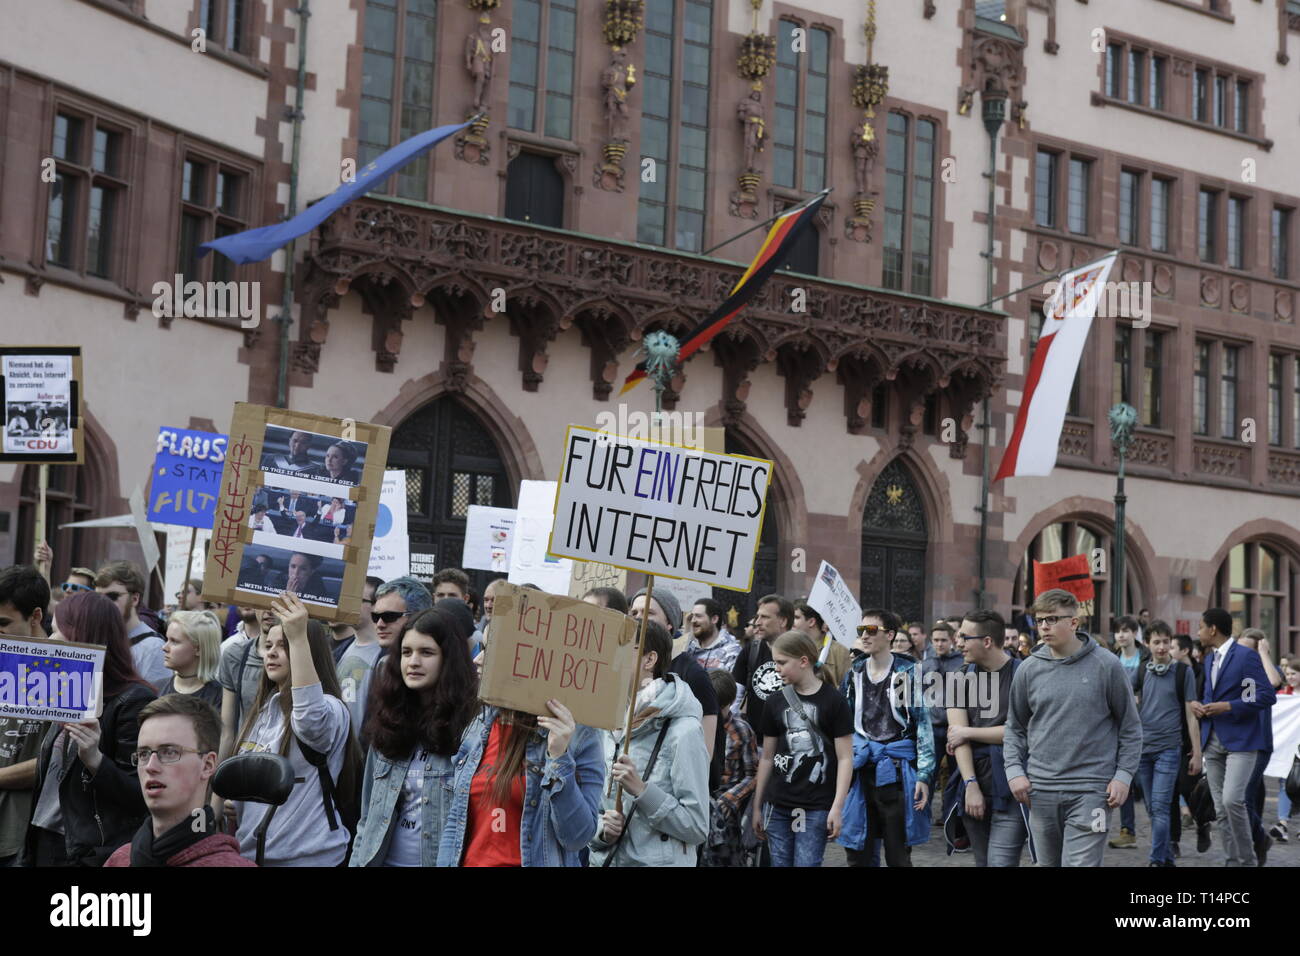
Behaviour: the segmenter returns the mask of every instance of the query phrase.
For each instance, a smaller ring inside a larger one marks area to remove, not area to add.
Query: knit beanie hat
[[[669,591],[656,589],[651,596],[651,600],[658,603],[668,621],[670,632],[675,633],[682,627],[682,610],[677,598]],[[647,590],[643,588],[633,595],[632,602],[638,597],[643,596]]]

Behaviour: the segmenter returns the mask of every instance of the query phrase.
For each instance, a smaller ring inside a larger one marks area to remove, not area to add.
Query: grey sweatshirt
[[[349,833],[340,820],[337,830],[329,830],[318,771],[309,763],[296,743],[290,741],[288,753],[296,782],[285,804],[277,809],[267,832],[264,866],[337,866],[346,856]],[[347,707],[340,699],[325,694],[320,683],[293,689],[292,728],[296,737],[314,749],[327,754],[328,770],[336,783],[342,769],[351,721]],[[250,730],[249,739],[240,743],[239,752],[264,751],[278,752],[284,727],[278,692],[267,701]],[[237,836],[242,856],[255,859],[256,830],[270,808],[262,803],[234,802],[240,815]]]
[[[1124,667],[1113,654],[1097,651],[1097,643],[1081,632],[1082,647],[1070,657],[1055,659],[1046,645],[1040,645],[1019,668],[1011,686],[1008,718],[1004,734],[1004,760],[1007,779],[1027,775],[1034,789],[1058,792],[1093,792],[1104,789],[1112,778],[1129,785],[1139,766],[1142,746],[1141,722]]]

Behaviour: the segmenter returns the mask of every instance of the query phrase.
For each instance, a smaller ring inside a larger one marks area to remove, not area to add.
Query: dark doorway
[[[744,628],[756,611],[758,598],[776,592],[778,577],[777,570],[779,550],[776,531],[775,502],[775,483],[769,488],[758,550],[756,555],[751,590],[747,593],[721,588],[713,588],[713,596],[723,607],[728,629],[738,636],[743,635]],[[728,428],[725,446],[726,453],[760,457]]]
[[[862,561],[859,596],[863,607],[884,607],[899,615],[905,621],[927,621],[925,561],[928,537],[924,506],[915,483],[907,469],[898,458],[886,466],[873,484],[864,512],[862,531]]]
[[[443,397],[423,406],[393,431],[387,467],[406,471],[408,525],[411,553],[435,553],[437,569],[461,566],[468,505],[511,507],[515,497],[496,443],[472,412],[453,398]],[[485,571],[465,569],[479,594],[490,579],[500,575]]]
[[[564,180],[555,165],[554,157],[522,150],[507,166],[506,218],[557,228],[564,227]]]

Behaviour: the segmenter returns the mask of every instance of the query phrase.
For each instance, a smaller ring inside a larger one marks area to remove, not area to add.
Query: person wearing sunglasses
[[[372,617],[375,591],[384,583],[380,577],[368,576],[363,587],[360,621],[354,630],[354,637],[339,657],[336,669],[344,701],[347,705],[351,716],[351,724],[364,750],[366,746],[364,730],[374,669],[385,649],[378,642],[376,624]]]
[[[217,832],[213,811],[207,804],[208,785],[216,769],[221,726],[216,712],[211,705],[197,695],[166,695],[147,704],[140,712],[137,748],[130,754],[149,815],[129,842],[119,847],[107,860],[105,867],[251,867],[257,865],[240,855],[238,841],[231,835]]]
[[[1143,736],[1132,687],[1120,659],[1109,653],[1096,653],[1100,645],[1088,634],[1078,630],[1078,599],[1064,589],[1051,589],[1038,596],[1032,608],[1043,641],[1020,667],[1014,679],[1003,738],[1005,772],[1012,795],[1029,809],[1029,828],[1040,866],[1102,866],[1112,809],[1123,805],[1140,764]]]
[[[847,696],[854,722],[853,753],[854,778],[844,807],[842,828],[838,840],[846,849],[849,866],[869,866],[875,853],[870,841],[883,841],[886,864],[891,867],[912,867],[910,847],[929,840],[929,816],[925,811],[935,767],[934,741],[929,708],[926,703],[919,662],[913,656],[891,652],[892,639],[904,626],[900,618],[888,609],[865,609],[858,631],[857,656],[840,689]]]
[[[164,686],[173,675],[167,668],[163,657],[164,641],[163,637],[140,619],[139,613],[146,587],[144,575],[128,561],[114,561],[102,566],[96,574],[94,584],[97,592],[109,598],[120,611],[127,630],[127,637],[136,671],[157,690]]]
[[[42,741],[36,772],[33,806],[22,856],[23,866],[102,866],[109,856],[136,831],[148,814],[130,757],[137,747],[138,719],[145,705],[156,698],[153,688],[136,672],[121,610],[104,596],[82,591],[63,599],[56,608],[56,637],[67,642],[99,645],[106,648],[102,678],[103,707],[99,717],[76,722],[51,722]]]
[[[433,596],[423,583],[412,577],[404,576],[386,582],[378,587],[373,594],[375,599],[371,617],[379,643],[386,653],[410,618],[433,606]]]

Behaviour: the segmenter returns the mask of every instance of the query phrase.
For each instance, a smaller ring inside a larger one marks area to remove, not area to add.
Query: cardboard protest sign
[[[410,574],[410,562],[405,474],[403,470],[385,471],[369,561],[368,574],[389,580]]]
[[[212,541],[204,577],[204,599],[267,609],[282,590],[296,592],[314,618],[357,624],[392,429],[382,426],[242,403],[235,405],[226,453]]]
[[[0,635],[0,717],[49,721],[75,722],[97,718],[102,712],[102,678],[106,648],[98,645]]]
[[[539,715],[550,715],[546,701],[556,698],[571,711],[577,723],[606,730],[621,726],[625,720],[632,675],[636,665],[636,622],[620,613],[566,597],[503,584],[496,591],[479,695],[483,701],[496,706]]]
[[[469,505],[461,566],[467,569],[478,569],[504,573],[509,571],[517,513],[515,509]]]
[[[814,584],[807,601],[808,605],[822,615],[829,632],[837,642],[850,650],[855,646],[856,630],[862,619],[861,607],[837,570],[826,561],[821,561]]]
[[[162,427],[159,432],[149,494],[148,521],[210,530],[214,522],[228,437],[224,435],[180,428]]]
[[[571,567],[570,585],[568,593],[570,597],[579,598],[595,587],[612,587],[622,591],[626,591],[627,574],[625,570],[597,562],[573,561]]]
[[[84,421],[82,405],[82,363],[80,347],[43,346],[29,347],[0,346],[0,391],[4,405],[4,430],[0,461],[81,464],[84,460]]]
[[[746,456],[722,454],[607,435],[585,426],[568,426],[549,550],[554,555],[606,563],[622,568],[672,576],[739,591],[749,591],[773,466],[772,462]]]
[[[1081,554],[1057,561],[1044,563],[1033,560],[1033,572],[1035,596],[1052,589],[1060,588],[1068,591],[1081,601],[1091,600],[1096,596],[1091,574],[1091,565],[1087,555]]]

